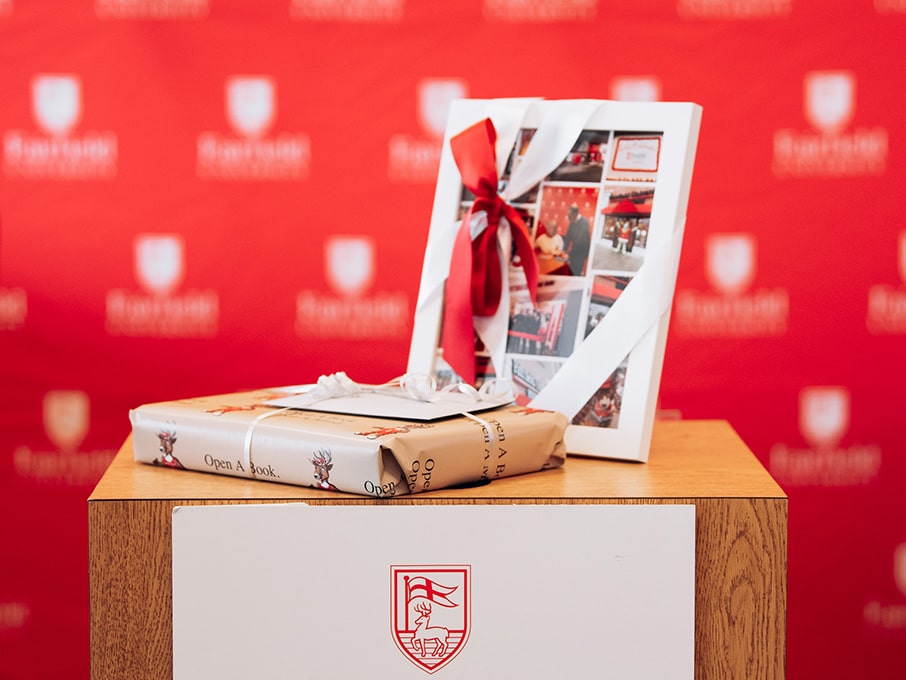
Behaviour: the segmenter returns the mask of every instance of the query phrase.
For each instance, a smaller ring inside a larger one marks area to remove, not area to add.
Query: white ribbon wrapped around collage
[[[628,356],[636,366],[628,373],[619,428],[569,426],[566,442],[569,453],[646,461],[681,244],[700,110],[695,104],[636,103],[589,100],[502,99],[498,100],[459,100],[451,106],[422,277],[408,371],[432,372],[443,305],[443,287],[449,273],[453,241],[461,224],[449,216],[457,214],[460,180],[449,146],[449,138],[485,118],[490,118],[497,132],[497,170],[500,177],[521,127],[537,129],[500,196],[510,203],[546,178],[566,158],[584,129],[659,131],[665,134],[657,185],[659,225],[651,228],[645,260],[608,312],[531,401],[533,407],[555,410],[573,418]],[[475,317],[475,328],[496,369],[506,376],[505,359],[510,307],[509,288],[504,284],[499,308],[493,317]],[[503,282],[508,281],[509,229],[497,230]],[[488,225],[485,219],[472,219],[472,239]]]

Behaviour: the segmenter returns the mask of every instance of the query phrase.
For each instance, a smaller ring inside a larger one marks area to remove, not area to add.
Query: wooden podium
[[[570,457],[565,468],[494,481],[488,485],[467,489],[449,489],[391,499],[379,499],[193,472],[162,469],[134,462],[131,441],[127,440],[88,500],[91,629],[91,677],[95,680],[172,678],[171,515],[174,506],[293,502],[323,505],[444,504],[692,504],[696,505],[695,677],[703,680],[785,678],[787,551],[787,497],[725,421],[659,421],[655,426],[648,464]]]

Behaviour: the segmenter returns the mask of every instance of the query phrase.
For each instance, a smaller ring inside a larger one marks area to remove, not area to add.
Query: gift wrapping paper
[[[513,406],[432,421],[419,422],[293,409],[279,409],[263,403],[280,395],[274,391],[260,390],[148,404],[130,411],[135,461],[158,466],[219,474],[380,497],[396,496],[538,471],[564,465],[566,454],[563,439],[567,421],[561,413]]]

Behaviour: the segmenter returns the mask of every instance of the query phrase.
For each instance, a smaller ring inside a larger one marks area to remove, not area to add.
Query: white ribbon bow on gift
[[[489,424],[468,412],[470,406],[482,405],[487,408],[511,402],[515,399],[512,384],[507,380],[487,380],[480,389],[461,382],[438,388],[436,381],[431,375],[408,373],[385,383],[376,385],[356,383],[344,371],[331,374],[320,376],[316,383],[285,389],[293,403],[289,406],[280,399],[268,402],[274,409],[262,413],[251,421],[245,436],[243,452],[245,466],[253,477],[255,470],[252,457],[252,438],[258,424],[265,419],[288,411],[307,408],[319,402],[336,398],[353,397],[367,393],[384,395],[422,402],[433,403],[444,401],[455,401],[459,407],[454,409],[458,414],[474,420],[489,430]]]
[[[310,404],[327,399],[352,396],[363,393],[373,393],[427,402],[435,402],[452,397],[467,403],[479,403],[489,401],[498,402],[502,400],[512,401],[514,397],[511,383],[507,380],[487,380],[479,389],[462,382],[451,384],[438,389],[435,377],[424,374],[409,373],[382,384],[374,385],[358,383],[349,378],[345,371],[320,376],[317,382],[300,390],[299,392],[311,398]]]

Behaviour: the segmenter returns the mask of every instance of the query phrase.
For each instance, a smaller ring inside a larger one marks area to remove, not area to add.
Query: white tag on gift
[[[488,381],[479,390],[465,384],[451,385],[438,390],[433,379],[427,376],[407,375],[381,385],[368,385],[355,383],[342,372],[321,377],[317,384],[298,387],[296,393],[265,402],[269,406],[324,412],[405,420],[430,421],[468,413],[479,412],[507,405],[514,401],[513,391],[505,381]]]

